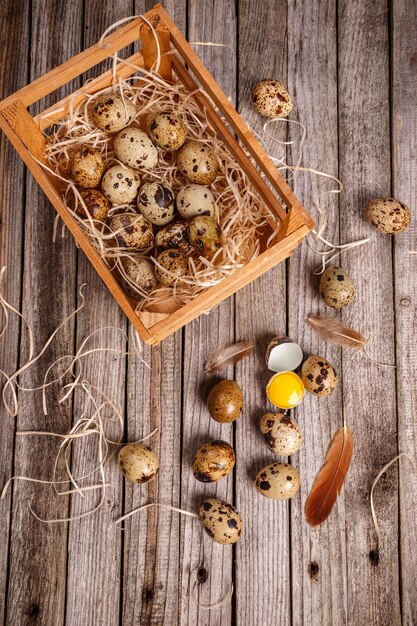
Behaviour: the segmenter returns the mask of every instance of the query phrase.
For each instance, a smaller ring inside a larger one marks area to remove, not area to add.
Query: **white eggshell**
[[[116,135],[114,142],[114,147],[117,158],[125,164],[135,169],[143,168],[144,169],[151,169],[157,165],[158,161],[158,153],[157,149],[153,144],[151,140],[145,132],[137,128],[131,127],[124,129]]]
[[[280,336],[273,339],[267,347],[266,362],[268,369],[275,372],[294,371],[301,363],[303,359],[303,353],[301,347],[286,336]]]
[[[135,199],[140,185],[140,176],[132,169],[118,164],[109,168],[104,175],[102,181],[102,190],[104,194],[113,205],[117,205],[129,203]]]

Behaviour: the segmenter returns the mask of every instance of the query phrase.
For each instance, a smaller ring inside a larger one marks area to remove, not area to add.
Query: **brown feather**
[[[243,341],[235,344],[221,347],[214,353],[210,356],[206,363],[205,370],[208,373],[213,373],[221,370],[225,368],[229,365],[233,364],[248,356],[253,352],[254,348],[253,342]]]
[[[332,343],[341,347],[345,347],[359,350],[363,349],[367,345],[368,341],[363,335],[340,322],[339,318],[335,317],[328,317],[317,315],[311,315],[306,321],[320,337]]]
[[[307,522],[314,527],[319,525],[325,521],[329,515],[340,492],[350,465],[354,445],[351,431],[344,427],[337,431],[330,445],[323,465],[316,478],[311,491],[307,499],[305,507],[305,514]]]

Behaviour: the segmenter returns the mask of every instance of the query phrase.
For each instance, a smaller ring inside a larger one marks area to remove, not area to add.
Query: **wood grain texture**
[[[245,409],[236,426],[236,453],[239,460],[235,471],[236,491],[236,505],[245,522],[245,535],[236,547],[235,621],[238,626],[255,626],[259,624],[278,624],[285,626],[291,625],[291,588],[289,526],[289,503],[268,500],[257,493],[253,482],[257,471],[277,458],[265,447],[259,429],[259,417],[272,407],[267,402],[264,389],[270,374],[266,369],[264,358],[268,341],[277,335],[286,333],[286,296],[285,265],[281,264],[244,289],[236,295],[236,340],[255,339],[257,348],[256,357],[236,365],[236,379],[244,391]],[[287,16],[286,3],[251,3],[239,1],[239,79],[238,108],[252,129],[261,134],[264,121],[250,105],[252,89],[259,80],[268,77],[286,77],[287,67]],[[270,140],[265,147],[272,151],[276,145]]]
[[[358,286],[355,300],[341,315],[345,323],[372,334],[370,350],[381,363],[393,363],[395,358],[394,343],[393,275],[390,239],[377,233],[365,222],[363,212],[368,201],[374,197],[389,196],[391,187],[389,108],[389,49],[387,4],[383,0],[375,2],[339,2],[338,30],[339,34],[339,171],[346,188],[341,198],[341,235],[345,241],[372,236],[370,244],[344,256],[343,265]],[[352,429],[356,446],[351,468],[345,483],[347,576],[347,590],[348,624],[364,623],[377,626],[400,625],[399,562],[397,541],[385,544],[378,566],[369,556],[375,545],[375,536],[370,514],[369,495],[371,484],[380,467],[397,452],[397,437],[395,371],[343,352],[342,357],[343,381],[343,407],[347,425]],[[397,490],[397,473],[394,467],[380,487],[377,508],[383,536],[398,537],[398,500],[391,495]]]
[[[20,309],[22,270],[22,237],[25,195],[25,174],[23,164],[3,134],[0,135],[0,179],[8,184],[1,184],[0,199],[0,267],[7,266],[7,271],[1,291],[8,302]],[[1,47],[0,56],[2,67],[8,66],[8,71],[1,74],[0,81],[0,98],[5,97],[28,82],[28,55],[29,19],[26,5],[16,6],[15,1],[8,1],[1,4],[0,11],[0,32],[11,31]],[[0,504],[0,544],[2,548],[0,552],[0,621],[4,620],[6,603],[8,558],[9,551],[10,515],[12,501],[10,492],[5,501]],[[9,417],[2,404],[0,410],[0,486],[13,474],[13,459],[15,420]],[[19,361],[19,336],[20,322],[16,316],[11,316],[9,328],[0,345],[0,357],[1,369],[7,372],[16,371]],[[23,55],[19,58],[14,52],[19,44]]]
[[[415,382],[417,371],[417,357],[416,344],[413,339],[417,331],[416,305],[417,301],[416,267],[417,255],[409,253],[417,250],[416,238],[417,230],[416,218],[417,178],[417,124],[414,105],[417,97],[416,71],[417,67],[417,41],[415,35],[417,24],[417,6],[415,2],[406,1],[401,3],[392,3],[391,41],[392,47],[391,59],[392,63],[392,131],[393,171],[392,194],[412,209],[412,225],[404,234],[394,238],[394,255],[395,281],[394,285],[396,325],[398,428],[398,447],[400,451],[405,451],[415,460],[417,456],[417,439],[415,421],[417,398],[415,391]],[[399,471],[400,503],[400,522],[401,596],[402,619],[404,626],[411,626],[417,622],[417,596],[413,578],[415,566],[415,540],[417,533],[417,484],[408,461],[403,460]],[[393,538],[384,533],[383,547],[393,543]]]
[[[292,461],[299,469],[302,480],[301,497],[291,501],[291,534],[293,623],[322,626],[342,625],[346,623],[346,587],[345,580],[346,560],[344,531],[345,513],[343,495],[338,501],[328,521],[314,530],[307,525],[304,512],[305,502],[323,462],[333,435],[342,425],[343,411],[341,385],[329,398],[316,398],[307,393],[302,404],[295,410],[295,418],[299,423],[304,435],[304,444]],[[288,37],[288,87],[295,100],[294,113],[290,116],[304,124],[308,130],[303,150],[303,164],[337,176],[338,169],[337,70],[337,18],[335,2],[318,0],[310,3],[289,2],[288,22],[291,26]],[[320,340],[304,322],[310,313],[332,314],[319,297],[318,278],[311,274],[320,262],[320,258],[305,244],[296,251],[289,261],[288,286],[288,335],[300,343],[307,354],[317,354],[329,359],[341,378],[341,360],[340,349]],[[294,189],[307,207],[313,207],[320,194],[334,187],[334,183],[313,175],[299,172],[294,181]],[[337,245],[339,238],[338,197],[331,194],[322,198],[320,204],[330,217],[325,237]],[[295,142],[288,153],[292,163],[297,161],[301,130],[290,127],[289,138]],[[322,245],[311,236],[314,247],[322,249]],[[312,217],[320,219],[316,210]]]
[[[229,367],[221,376],[204,375],[205,358],[218,347],[232,342],[234,335],[234,304],[232,296],[207,315],[201,316],[186,327],[184,333],[183,416],[181,483],[181,507],[187,510],[197,511],[203,497],[209,495],[233,503],[233,474],[214,484],[204,484],[196,480],[191,469],[194,456],[199,446],[210,440],[221,439],[233,445],[233,424],[217,424],[209,415],[207,407],[207,396],[210,389],[220,378],[233,378],[233,367]],[[233,548],[213,543],[203,531],[198,520],[184,517],[181,521],[180,550],[181,558],[179,616],[179,625],[200,624],[205,626],[230,625],[232,618],[232,602],[211,611],[200,609],[196,604],[196,595],[193,590],[197,575],[197,569],[201,567],[207,571],[208,579],[198,587],[199,601],[205,605],[216,604],[226,595],[232,582],[232,570]],[[227,48],[195,46],[196,52],[232,101],[236,101],[236,22],[233,4],[222,0],[190,2],[188,18],[188,41],[216,42],[226,44]]]
[[[66,572],[67,527],[63,525],[45,525],[36,520],[29,511],[30,504],[41,517],[52,518],[66,516],[68,512],[68,499],[55,497],[51,488],[16,483],[13,490],[12,530],[10,560],[10,574],[6,624],[27,624],[40,623],[46,626],[58,626],[64,623]],[[38,351],[51,333],[75,305],[75,251],[73,241],[69,238],[52,243],[54,213],[33,179],[28,177],[26,188],[25,251],[23,259],[23,311],[32,325]],[[33,2],[32,11],[30,79],[34,79],[79,49],[79,4],[78,11],[48,2]],[[47,417],[43,417],[41,397],[38,393],[21,393],[17,428],[21,430],[35,430],[39,429],[66,432],[71,422],[71,403],[57,407],[58,388],[51,389],[50,400],[52,409]],[[32,437],[16,439],[14,473],[49,480],[58,446],[45,438]],[[43,359],[21,377],[20,382],[29,388],[41,383],[46,367],[61,354],[73,351],[73,321],[61,331]],[[23,332],[20,361],[25,362],[28,348],[27,335]]]

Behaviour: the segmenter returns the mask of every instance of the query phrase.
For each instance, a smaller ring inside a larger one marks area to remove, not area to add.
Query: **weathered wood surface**
[[[162,458],[159,479],[140,490],[121,482],[114,462],[109,476],[114,488],[98,515],[65,525],[44,526],[30,515],[28,504],[45,517],[76,515],[96,501],[94,496],[53,499],[49,488],[16,483],[0,506],[0,615],[5,625],[164,625],[259,626],[412,625],[417,623],[417,592],[414,584],[417,492],[416,481],[406,460],[391,469],[376,490],[376,507],[383,535],[378,564],[374,551],[376,540],[369,509],[369,490],[375,473],[400,449],[417,459],[415,374],[416,290],[415,274],[416,224],[394,241],[371,230],[361,217],[364,205],[372,195],[395,195],[414,208],[416,193],[416,2],[313,0],[309,2],[170,0],[163,4],[189,40],[223,43],[228,47],[196,47],[197,52],[253,128],[261,133],[262,122],[249,105],[251,87],[260,79],[271,75],[287,83],[296,103],[292,116],[307,126],[303,163],[340,176],[346,186],[342,195],[324,200],[325,209],[334,211],[326,236],[336,243],[370,235],[372,243],[341,258],[359,288],[356,300],[341,316],[345,322],[373,334],[369,350],[378,361],[398,364],[395,371],[318,341],[303,322],[309,312],[326,312],[309,273],[318,260],[305,243],[289,260],[156,347],[143,349],[149,370],[135,357],[97,355],[83,365],[87,378],[101,384],[125,411],[125,440],[136,440],[158,428],[151,442]],[[22,306],[34,328],[37,349],[78,300],[77,287],[87,281],[89,295],[86,315],[64,327],[44,362],[50,362],[63,351],[72,352],[93,328],[91,320],[129,330],[129,350],[134,348],[134,336],[121,312],[69,236],[51,246],[53,211],[2,136],[0,140],[1,194],[1,261],[8,266],[5,294],[13,304]],[[272,460],[259,435],[257,421],[268,405],[262,391],[268,378],[263,359],[267,340],[282,332],[298,339],[306,352],[323,354],[335,364],[342,382],[336,393],[322,401],[307,395],[296,416],[304,433],[304,447],[291,461],[302,473],[301,493],[288,504],[259,498],[251,481],[258,468]],[[93,42],[111,21],[150,9],[151,2],[124,0],[115,4],[84,0],[75,2],[2,2],[0,24],[8,35],[2,47],[1,93],[4,97]],[[14,437],[15,429],[49,429],[66,432],[83,406],[79,395],[44,418],[39,395],[20,392],[21,409],[17,421],[0,412],[0,488],[12,472],[48,478],[57,445],[44,439]],[[353,431],[356,444],[352,468],[332,516],[320,529],[312,530],[304,522],[303,505],[334,433],[344,417]],[[234,339],[256,339],[256,356],[223,373],[241,383],[247,404],[237,424],[220,426],[209,418],[204,399],[216,378],[203,373],[205,358],[215,347]],[[245,538],[233,549],[216,545],[203,536],[197,521],[166,510],[150,510],[127,521],[124,532],[113,528],[116,515],[153,500],[194,511],[204,493],[235,501],[246,522]],[[207,439],[220,437],[234,443],[238,461],[233,475],[215,486],[196,483],[189,468],[196,448]],[[25,359],[28,336],[14,317],[1,345],[0,368],[9,372]],[[330,183],[299,173],[292,186],[308,208]],[[234,581],[234,600],[212,611],[197,607],[191,592],[198,565],[206,568],[209,578],[200,588],[201,604],[218,603]],[[92,443],[81,442],[71,461],[81,473],[89,467]],[[277,138],[294,140],[287,157],[295,161],[299,131],[294,127],[274,130]],[[22,376],[21,384],[32,386],[39,382],[41,367]],[[270,139],[265,146],[277,157],[284,150]],[[114,332],[111,344],[124,350],[128,344]]]

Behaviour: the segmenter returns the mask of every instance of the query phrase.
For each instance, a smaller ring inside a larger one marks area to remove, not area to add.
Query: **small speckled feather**
[[[317,315],[312,315],[307,318],[306,322],[312,327],[312,329],[324,339],[332,343],[341,347],[346,347],[359,350],[364,349],[368,342],[366,338],[358,332],[340,322],[339,318],[335,317],[328,317]]]
[[[213,354],[209,358],[206,363],[205,370],[208,373],[213,373],[221,370],[225,368],[229,365],[233,364],[248,356],[253,352],[254,348],[253,342],[243,341],[235,344],[221,347]]]
[[[316,478],[311,491],[307,499],[305,507],[305,514],[307,522],[314,527],[319,525],[325,521],[329,515],[340,492],[349,468],[354,446],[352,434],[348,428],[343,427],[337,431],[330,445],[323,465]]]

